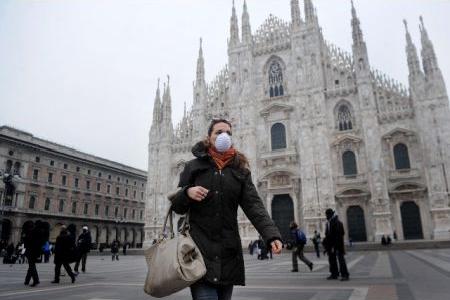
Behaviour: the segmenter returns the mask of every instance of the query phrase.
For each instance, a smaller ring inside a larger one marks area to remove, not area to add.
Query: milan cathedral
[[[205,81],[204,61],[201,42],[197,62],[196,79],[193,88],[193,104],[178,124],[173,126],[169,80],[163,87],[162,95],[158,84],[154,105],[152,125],[149,136],[149,153],[145,237],[147,245],[156,237],[169,205],[166,195],[177,186],[180,173],[186,162],[192,159],[191,147],[206,136],[208,123],[214,117],[224,117],[233,123],[233,141],[236,147],[248,156],[255,185],[270,214],[285,238],[289,232],[288,223],[296,219],[309,236],[316,230],[323,232],[325,223],[324,210],[330,207],[335,209],[345,226],[346,238],[355,241],[379,241],[382,235],[396,235],[399,240],[412,239],[450,239],[450,118],[449,101],[444,80],[430,39],[422,18],[420,18],[421,49],[420,57],[405,22],[407,63],[409,68],[409,87],[404,86],[381,72],[370,67],[368,52],[355,7],[351,4],[352,53],[347,53],[324,39],[315,8],[311,0],[305,0],[302,12],[298,0],[291,0],[291,20],[287,22],[272,15],[253,33],[247,6],[244,2],[240,28],[234,2],[232,8],[228,46],[228,63],[211,83]],[[238,219],[243,245],[257,238],[258,234],[240,210]]]

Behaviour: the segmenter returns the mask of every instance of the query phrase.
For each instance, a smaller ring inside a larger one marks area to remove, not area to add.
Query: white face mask
[[[226,132],[222,132],[224,133],[219,134],[216,139],[215,142],[215,147],[217,150],[217,151],[222,153],[226,151],[231,148],[232,143],[231,138]]]

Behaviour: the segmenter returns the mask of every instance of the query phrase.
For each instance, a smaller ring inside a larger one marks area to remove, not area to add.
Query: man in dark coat
[[[328,256],[329,263],[329,267],[331,275],[327,279],[331,280],[334,279],[338,279],[339,272],[341,276],[341,281],[349,281],[349,275],[344,255],[345,255],[344,237],[345,231],[342,222],[338,218],[337,214],[331,209],[327,209],[325,213],[326,213],[327,223],[326,225],[325,238],[323,241],[323,245]],[[339,263],[339,270],[338,267],[338,261]]]
[[[79,266],[81,260],[82,263],[82,272],[86,272],[86,266],[87,254],[90,252],[92,239],[91,240],[91,235],[89,231],[87,226],[83,226],[83,231],[78,238],[77,242],[78,242],[77,252],[78,255],[76,263],[74,267],[74,270],[77,274]]]
[[[73,284],[75,281],[75,275],[72,270],[69,264],[73,259],[75,254],[75,244],[72,237],[68,232],[65,226],[62,226],[60,234],[56,239],[54,260],[55,266],[55,277],[52,283],[59,283],[60,272],[61,270],[61,266],[65,266],[64,267],[67,273],[71,278]]]
[[[112,257],[112,261],[117,260],[118,262],[119,258],[119,242],[116,240],[114,240],[111,245],[111,251]]]
[[[23,239],[25,247],[25,255],[27,259],[29,266],[25,279],[24,284],[28,285],[32,277],[34,283],[30,285],[33,287],[40,283],[39,278],[36,267],[36,262],[38,258],[42,255],[42,247],[45,241],[45,239],[42,226],[42,222],[36,221],[35,223],[31,222],[27,222],[25,227],[23,231]]]
[[[196,158],[188,162],[180,176],[179,186],[181,189],[173,199],[173,210],[179,214],[190,213],[190,234],[202,253],[207,268],[207,272],[203,279],[191,286],[191,293],[194,299],[198,298],[201,293],[222,295],[221,299],[231,299],[233,285],[245,285],[244,263],[237,219],[237,211],[239,205],[265,241],[266,245],[270,245],[276,254],[280,252],[282,247],[281,236],[278,229],[268,214],[260,198],[252,181],[247,160],[244,155],[233,148],[231,141],[231,124],[226,120],[212,120],[209,127],[207,140],[197,143],[191,151]]]

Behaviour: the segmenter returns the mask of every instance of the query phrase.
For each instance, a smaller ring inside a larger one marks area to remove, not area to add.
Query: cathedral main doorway
[[[420,214],[420,210],[416,203],[412,201],[407,201],[402,204],[400,209],[401,213],[403,232],[404,238],[405,240],[414,239],[423,239],[423,235]]]
[[[348,235],[354,242],[358,242],[367,241],[367,237],[365,223],[364,213],[363,209],[359,206],[350,206],[347,210],[347,217]]]
[[[290,222],[295,219],[293,202],[289,194],[283,194],[281,195],[274,195],[271,206],[272,212],[272,218],[280,231],[281,235],[284,240],[290,240],[290,231],[289,226]]]

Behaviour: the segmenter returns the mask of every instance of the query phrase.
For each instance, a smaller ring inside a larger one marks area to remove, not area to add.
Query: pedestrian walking
[[[22,264],[27,262],[26,257],[26,250],[25,245],[23,241],[21,241],[19,247],[18,246],[19,253],[19,257],[18,255],[19,260],[19,264]]]
[[[25,255],[27,259],[28,263],[28,268],[24,283],[25,285],[29,284],[31,279],[33,279],[33,282],[30,286],[34,287],[40,283],[38,273],[36,267],[36,263],[37,259],[41,256],[42,252],[42,247],[45,241],[42,225],[41,221],[32,222],[30,221],[25,223],[23,231],[23,239],[25,247]]]
[[[66,227],[62,225],[60,233],[56,240],[55,247],[55,253],[54,258],[55,270],[54,279],[51,283],[59,283],[60,279],[61,266],[63,266],[67,273],[70,277],[73,284],[75,281],[75,274],[73,273],[69,263],[74,260],[76,246]]]
[[[312,271],[313,267],[313,263],[307,259],[304,255],[304,247],[306,244],[307,239],[303,231],[298,228],[298,224],[293,220],[290,224],[290,228],[292,248],[292,272],[299,272],[297,258],[299,259]]]
[[[206,139],[197,143],[192,149],[195,159],[188,162],[180,176],[179,186],[181,189],[173,199],[173,210],[180,215],[189,212],[190,222],[190,233],[201,252],[205,261],[207,272],[202,279],[191,286],[191,293],[193,300],[204,299],[228,300],[232,298],[233,285],[245,285],[244,263],[237,219],[237,211],[239,205],[248,218],[275,254],[280,253],[282,247],[281,236],[278,229],[268,214],[260,198],[252,181],[247,158],[240,152],[234,148],[231,140],[232,132],[232,126],[230,122],[224,119],[214,119],[209,126]]]
[[[44,261],[46,263],[50,262],[49,261],[49,259],[51,255],[51,246],[49,242],[50,241],[46,241],[43,247]]]
[[[11,243],[6,247],[6,253],[3,258],[3,264],[12,264],[14,263],[13,261],[14,249],[14,245],[15,244]]]
[[[311,238],[311,240],[313,243],[317,258],[320,258],[320,248],[321,238],[320,233],[315,230],[314,233],[313,238]]]
[[[325,211],[327,220],[326,227],[325,238],[323,241],[323,245],[328,256],[329,264],[329,268],[331,275],[326,279],[330,280],[334,279],[338,279],[339,273],[341,276],[341,281],[349,281],[349,273],[347,268],[345,259],[344,254],[345,256],[344,233],[345,235],[344,228],[342,222],[338,219],[338,215],[330,208]],[[338,261],[339,263],[339,269],[338,266]]]
[[[112,257],[112,261],[117,260],[118,262],[119,258],[119,242],[116,240],[114,240],[111,245],[111,251]]]
[[[79,236],[77,242],[77,249],[78,255],[74,269],[75,273],[79,274],[78,273],[79,266],[81,260],[82,268],[82,273],[86,272],[86,262],[88,253],[90,252],[92,240],[91,235],[87,226],[83,226],[82,230],[83,230],[81,234]]]
[[[126,242],[124,242],[122,249],[124,257],[127,253],[127,249],[128,243]]]

